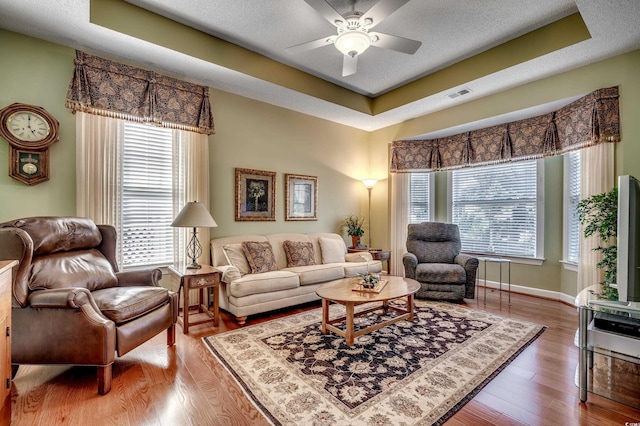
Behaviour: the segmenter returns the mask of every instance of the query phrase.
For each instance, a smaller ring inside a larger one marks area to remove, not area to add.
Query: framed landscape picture
[[[285,174],[285,221],[311,221],[318,220],[318,178],[314,176],[310,176],[291,174]]]
[[[235,168],[235,221],[275,221],[276,173],[274,172],[239,168]]]

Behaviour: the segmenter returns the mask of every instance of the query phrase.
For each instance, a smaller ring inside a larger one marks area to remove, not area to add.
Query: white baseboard
[[[575,306],[575,297],[561,292],[535,288],[511,284],[510,288],[512,292],[529,295],[553,300],[557,300],[567,304]],[[477,297],[483,297],[484,287],[485,283],[484,279],[480,279],[477,285]],[[498,289],[500,285],[499,282],[487,280],[486,285],[487,289]],[[506,292],[509,286],[503,282],[502,285],[502,290]]]

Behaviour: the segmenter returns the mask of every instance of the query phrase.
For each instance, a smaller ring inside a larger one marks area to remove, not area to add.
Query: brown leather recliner
[[[94,365],[98,367],[98,394],[105,395],[111,389],[112,367],[116,352],[120,357],[166,329],[168,347],[175,344],[175,326],[178,311],[177,294],[158,285],[162,272],[158,269],[143,271],[120,272],[115,258],[116,232],[112,226],[94,224],[90,219],[67,217],[31,217],[0,224],[0,260],[15,259],[20,262],[14,273],[12,308],[12,360],[14,375],[20,364],[53,364]]]

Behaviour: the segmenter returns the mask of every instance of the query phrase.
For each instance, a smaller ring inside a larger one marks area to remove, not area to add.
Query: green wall
[[[339,231],[339,221],[349,213],[366,212],[367,191],[359,180],[368,177],[368,147],[369,133],[221,91],[211,90],[211,101],[217,133],[209,137],[210,150],[211,212],[219,226],[211,230],[212,237],[249,233]],[[53,114],[60,123],[60,141],[51,147],[51,180],[34,186],[26,186],[8,176],[8,143],[0,139],[0,192],[4,201],[0,206],[0,221],[35,215],[75,215],[75,116],[64,106],[67,89],[73,73],[75,50],[11,32],[0,30],[0,56],[11,60],[3,63],[0,69],[0,107],[16,102],[40,105]],[[276,222],[234,222],[235,167],[273,171],[277,172],[276,205]],[[284,217],[284,173],[318,176],[319,208],[319,221],[285,222]]]
[[[640,175],[640,71],[640,49],[632,52],[527,84],[457,106],[420,117],[372,133],[371,150],[379,155],[388,152],[390,141],[407,138],[483,119],[590,92],[602,87],[619,86],[622,142],[616,145],[616,174]],[[512,265],[512,283],[538,289],[559,292],[572,296],[576,294],[577,282],[577,273],[563,269],[559,261],[562,255],[562,162],[560,157],[545,160],[545,198],[544,263],[540,266],[517,264]],[[447,184],[446,173],[436,173],[435,196],[435,220],[445,221],[447,217]],[[386,236],[386,243],[389,244],[390,224],[386,230],[380,230],[381,236],[374,232],[374,239],[382,240]],[[376,209],[391,209],[388,204],[377,204]],[[489,274],[489,280],[497,280],[497,274]]]
[[[349,213],[367,214],[367,191],[359,180],[368,177],[381,179],[372,191],[372,237],[374,247],[390,248],[388,157],[390,142],[589,92],[598,88],[616,85],[620,87],[620,104],[623,141],[616,148],[616,165],[618,173],[640,176],[640,100],[640,50],[593,64],[369,133],[221,91],[212,89],[211,98],[217,133],[210,138],[211,211],[219,226],[211,230],[214,237],[250,233],[336,231],[340,218]],[[0,53],[5,60],[0,68],[0,108],[16,101],[43,106],[59,120],[61,140],[51,147],[51,180],[31,187],[7,177],[8,144],[0,139],[0,221],[31,215],[75,215],[75,116],[63,106],[67,89],[73,70],[74,50],[0,29]],[[545,261],[542,266],[513,264],[512,283],[539,289],[575,294],[577,273],[564,270],[559,262],[562,251],[562,162],[560,158],[545,159]],[[234,170],[236,166],[277,172],[276,222],[234,222]],[[308,222],[284,222],[284,173],[312,175],[319,178],[319,220]],[[436,220],[446,220],[447,173],[436,173]]]

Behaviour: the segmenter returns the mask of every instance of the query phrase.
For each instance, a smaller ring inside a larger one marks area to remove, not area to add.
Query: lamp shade
[[[375,179],[363,179],[362,181],[366,188],[373,188],[377,182],[379,180]]]
[[[191,202],[188,202],[182,209],[171,225],[173,227],[217,227],[217,224],[203,203],[195,201]]]

